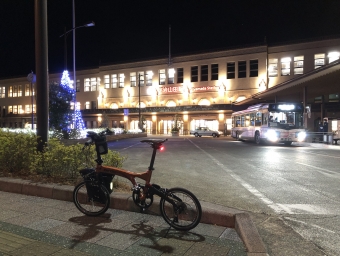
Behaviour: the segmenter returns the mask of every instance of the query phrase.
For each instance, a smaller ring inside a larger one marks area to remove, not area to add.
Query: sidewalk
[[[110,209],[103,215],[99,217],[91,217],[85,216],[76,209],[73,202],[0,191],[0,255],[137,255],[167,255],[266,255],[265,251],[253,251],[259,245],[251,245],[258,242],[256,238],[257,230],[252,230],[254,227],[246,215],[239,212],[237,230],[229,227],[204,223],[214,219],[218,222],[230,222],[235,216],[225,212],[223,208],[210,209],[214,205],[202,202],[203,214],[201,223],[194,229],[189,232],[181,232],[170,228],[160,216],[116,209]],[[122,202],[128,207],[132,203],[118,194],[113,200],[118,208]],[[13,188],[17,187],[10,179],[0,178],[0,190],[6,189],[4,181]],[[40,191],[46,190],[46,186],[40,187]],[[246,236],[252,236],[255,231],[255,238]],[[22,185],[22,192],[26,187]],[[239,235],[243,236],[243,242]]]

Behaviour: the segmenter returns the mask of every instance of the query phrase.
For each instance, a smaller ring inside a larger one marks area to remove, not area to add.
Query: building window
[[[303,74],[304,57],[305,56],[298,56],[294,57],[294,75]]]
[[[77,80],[76,85],[76,92],[80,92],[80,80]]]
[[[160,71],[159,69],[159,85],[165,85],[166,78],[165,69],[161,69]]]
[[[97,82],[96,78],[91,78],[91,91],[97,91]]]
[[[13,87],[11,86],[9,86],[8,95],[8,97],[13,97]]]
[[[202,65],[201,68],[201,81],[208,81],[208,65]]]
[[[192,67],[191,68],[191,82],[198,82],[198,66],[194,66]]]
[[[271,77],[276,77],[278,74],[278,59],[269,59],[268,68],[268,76]]]
[[[174,84],[174,80],[175,70],[174,68],[170,68],[169,70],[168,68],[168,84]]]
[[[124,88],[124,80],[125,76],[122,72],[120,75],[119,73],[119,86],[120,88]]]
[[[285,57],[287,58],[282,58],[281,61],[281,74],[282,76],[286,76],[290,75],[290,68],[291,58],[289,57]]]
[[[333,62],[339,59],[339,54],[340,56],[339,52],[330,52],[329,55],[328,53],[329,63]]]
[[[30,96],[30,84],[25,84],[25,96]]]
[[[5,87],[0,87],[0,98],[5,98]]]
[[[109,89],[110,87],[110,76],[109,75],[105,75],[104,78],[104,87],[105,89]]]
[[[245,78],[246,76],[246,61],[239,61],[238,64],[238,78]]]
[[[18,114],[23,114],[24,112],[22,108],[22,105],[18,105]]]
[[[140,86],[144,86],[144,72],[138,72],[138,77],[139,81],[138,81]]]
[[[90,109],[91,105],[91,103],[92,102],[88,101],[86,102],[85,103],[85,109]]]
[[[235,77],[235,62],[228,62],[227,65],[227,79],[234,79]]]
[[[25,105],[25,112],[28,113],[32,113],[32,105]],[[35,113],[35,103],[33,106],[33,113]]]
[[[13,97],[18,97],[18,86],[16,85],[14,86],[13,87]]]
[[[18,97],[22,97],[22,85],[18,85]]]
[[[184,72],[183,68],[177,68],[177,83],[183,83],[184,77]]]
[[[18,114],[18,106],[17,105],[13,105],[13,109],[12,110],[13,114]]]
[[[329,102],[339,102],[339,93],[335,93],[333,94],[329,94]]]
[[[136,87],[136,72],[131,72],[130,75],[130,86],[132,87]]]
[[[325,65],[325,54],[323,53],[321,54],[315,54],[314,57],[314,68],[316,69],[321,67]]]
[[[111,88],[117,88],[118,79],[117,78],[117,74],[113,74],[112,76],[111,74]]]
[[[151,71],[147,71],[146,76],[146,86],[152,86],[152,82],[153,72]]]
[[[218,70],[219,72],[218,68],[218,64],[212,64],[211,67],[211,80],[218,80]]]
[[[258,77],[258,60],[250,60],[250,72],[249,76],[252,77]]]
[[[90,90],[90,79],[88,78],[86,78],[84,84],[84,90],[85,92],[89,92]]]

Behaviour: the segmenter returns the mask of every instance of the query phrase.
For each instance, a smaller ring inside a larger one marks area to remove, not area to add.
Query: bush
[[[32,133],[25,133],[22,131],[15,133],[7,131],[0,130],[0,171],[4,172],[15,173],[26,173],[30,171],[29,167],[31,162],[37,155],[37,136]]]
[[[68,181],[75,182],[79,176],[79,170],[85,168],[94,168],[96,164],[94,160],[96,157],[95,146],[89,147],[83,151],[83,145],[79,144],[66,146],[57,139],[53,138],[48,141],[44,148],[43,152],[37,151],[37,136],[33,134],[18,133],[6,132],[0,131],[0,171],[3,173],[10,173],[14,176],[23,176],[36,175],[46,177],[50,180],[59,182]],[[117,152],[109,150],[108,154],[103,157],[106,165],[118,167],[122,167],[125,157],[122,156]]]

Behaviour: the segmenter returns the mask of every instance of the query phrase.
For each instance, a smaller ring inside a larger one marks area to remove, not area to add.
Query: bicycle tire
[[[160,210],[161,214],[164,219],[169,225],[177,230],[187,231],[192,229],[196,227],[199,223],[201,219],[202,215],[202,211],[201,206],[199,201],[194,194],[187,190],[183,188],[171,188],[166,191],[166,196],[175,201],[178,207],[175,208],[172,204],[166,201],[165,198],[161,198],[160,203]]]
[[[86,215],[91,216],[98,216],[106,212],[110,205],[110,195],[107,189],[103,185],[95,184],[89,181],[83,181],[74,188],[73,195],[73,200],[78,210]],[[89,186],[93,186],[96,190],[97,196],[89,196],[87,188]]]

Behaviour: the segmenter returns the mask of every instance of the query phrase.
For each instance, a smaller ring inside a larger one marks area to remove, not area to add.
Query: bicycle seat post
[[[155,169],[153,168],[156,154],[156,152],[159,148],[160,150],[162,145],[166,140],[167,142],[167,139],[164,140],[150,139],[140,141],[142,142],[150,144],[153,149],[152,158],[151,156],[150,166],[148,168],[149,171],[151,171]]]
[[[156,157],[157,149],[159,149],[161,145],[160,143],[153,143],[152,145],[152,149],[153,149],[151,158],[150,165],[148,169],[150,170],[148,171],[152,171],[154,170],[153,166],[155,162]]]
[[[153,151],[150,163],[150,166],[148,168],[149,171],[153,171],[154,169],[153,167],[156,155],[157,149],[158,147],[154,144],[152,144]]]

